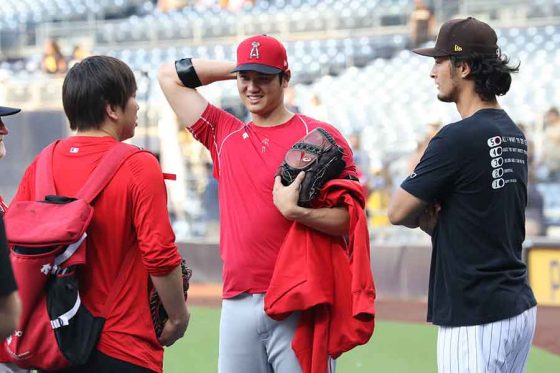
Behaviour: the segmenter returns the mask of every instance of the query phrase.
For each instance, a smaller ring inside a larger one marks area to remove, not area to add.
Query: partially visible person
[[[213,165],[211,161],[207,161],[205,164],[207,171],[206,180],[207,178],[207,183],[201,197],[204,210],[205,236],[215,238],[219,237],[219,202],[218,181],[213,176]]]
[[[301,111],[298,104],[297,103],[297,93],[294,87],[290,86],[288,86],[285,91],[285,102],[286,108],[290,111],[294,113],[298,113]]]
[[[408,172],[411,173],[417,165],[425,151],[428,145],[431,140],[437,133],[441,127],[441,123],[437,122],[430,122],[428,126],[427,130],[423,138],[417,143],[417,147],[414,152],[411,156],[408,163]]]
[[[68,68],[72,68],[73,66],[84,59],[90,55],[90,54],[82,45],[78,44],[74,46],[70,59],[68,63]]]
[[[527,237],[546,236],[547,227],[544,212],[544,197],[540,190],[536,187],[536,181],[534,177],[534,172],[529,171],[528,187],[527,194],[527,204],[525,212],[525,229]]]
[[[328,114],[326,106],[322,102],[321,97],[317,94],[313,94],[310,99],[309,105],[306,108],[306,112],[311,116],[321,121],[328,121]]]
[[[20,300],[16,288],[8,255],[8,247],[5,241],[3,223],[2,221],[2,230],[0,240],[0,262],[2,262],[0,269],[0,287],[4,287],[0,292],[0,307],[3,311],[0,311],[0,324],[2,324],[2,328],[6,327],[16,321],[17,326],[17,316],[21,310]],[[18,113],[22,110],[18,108],[0,107],[0,159],[4,158],[7,152],[4,140],[8,134],[8,130],[2,118],[6,116],[10,116]],[[13,364],[7,363],[0,363],[0,373],[23,373],[28,371],[19,368]],[[0,218],[4,215],[8,208],[7,204],[0,194]],[[1,342],[12,332],[5,336],[3,331],[0,337]],[[0,362],[5,360],[2,355],[3,351],[0,350]]]
[[[163,346],[170,346],[184,335],[189,321],[189,313],[184,298],[179,254],[169,220],[163,174],[156,158],[147,152],[137,152],[127,158],[107,186],[95,201],[93,218],[87,231],[87,263],[80,275],[80,293],[82,302],[95,317],[100,315],[117,276],[127,276],[128,280],[117,296],[118,301],[109,312],[95,351],[85,365],[64,372],[163,372]],[[65,77],[62,94],[64,110],[75,135],[61,140],[55,147],[53,158],[53,173],[57,194],[67,196],[75,196],[105,154],[117,144],[132,137],[135,131],[139,107],[135,99],[137,87],[133,72],[120,60],[106,56],[91,56],[76,64]],[[148,296],[153,285],[169,317],[158,340],[153,328]],[[26,170],[13,201],[35,200],[37,157]]]
[[[501,54],[495,32],[488,24],[470,17],[463,19],[454,19],[442,25],[434,48],[414,49],[414,53],[435,58],[430,77],[434,80],[439,101],[455,103],[462,120],[446,125],[432,138],[419,163],[392,197],[388,213],[391,223],[412,228],[419,227],[431,236],[433,245],[428,298],[428,321],[438,326],[437,361],[439,373],[456,371],[457,367],[466,372],[524,372],[535,330],[537,308],[535,298],[528,281],[527,267],[522,258],[522,247],[525,236],[525,207],[527,203],[528,150],[526,137],[497,102],[497,97],[508,93],[512,81],[511,74],[518,71],[518,66],[511,66],[507,57]]]
[[[45,73],[50,74],[58,74],[67,72],[68,67],[66,59],[62,53],[59,45],[57,41],[52,39],[47,39],[45,42],[43,55],[41,63],[42,69]]]
[[[544,166],[547,177],[547,181],[556,182],[560,182],[560,115],[559,110],[555,107],[551,107],[546,113],[544,119],[544,134],[543,143],[542,162]]]
[[[371,169],[371,175],[369,185],[369,194],[366,206],[367,208],[369,224],[373,227],[386,226],[391,225],[387,216],[387,210],[393,188],[393,184],[391,174],[389,168],[380,161],[374,162],[374,164]]]
[[[219,0],[218,2],[220,7],[228,10],[228,11],[236,13],[242,10],[247,8],[251,8],[255,4],[256,0]]]
[[[412,47],[415,48],[426,42],[431,40],[433,36],[435,25],[435,17],[432,9],[426,4],[424,0],[414,0],[414,8],[410,14],[409,23],[410,34]]]
[[[540,190],[537,187],[537,163],[535,155],[535,142],[532,137],[530,132],[526,125],[522,123],[518,123],[517,125],[526,136],[528,149],[528,173],[527,196],[527,203],[525,211],[525,228],[527,237],[541,236],[546,235],[547,226],[544,211],[544,197]]]
[[[303,231],[311,231],[322,238],[318,241],[345,246],[352,222],[348,206],[339,202],[331,207],[305,208],[297,205],[299,188],[305,173],[300,173],[292,184],[284,186],[275,174],[291,146],[318,127],[328,132],[343,149],[346,167],[338,176],[341,183],[348,183],[359,190],[352,153],[345,139],[334,126],[311,117],[290,112],[283,101],[291,76],[285,47],[275,38],[265,35],[255,35],[243,40],[237,47],[237,62],[186,58],[161,65],[158,77],[163,93],[181,122],[210,152],[214,166],[212,175],[219,181],[218,195],[220,207],[220,250],[223,261],[223,298],[220,325],[218,368],[219,373],[295,373],[302,372],[301,360],[296,355],[294,348],[301,313],[292,312],[282,320],[273,319],[265,311],[265,294],[269,294],[275,266],[285,240],[294,225]],[[236,78],[239,97],[251,115],[251,121],[246,123],[208,102],[196,88],[200,86]],[[354,295],[360,294],[360,305],[373,308],[373,281],[368,260],[353,259],[357,263],[368,268],[360,282],[370,290],[356,289]],[[318,363],[330,366],[334,373],[334,361],[325,353]],[[355,240],[366,243],[369,257],[369,241],[367,231]],[[294,267],[299,269],[299,274],[306,273],[301,262]],[[303,347],[308,354],[314,347],[310,343]],[[352,214],[363,216],[363,206]],[[320,345],[330,342],[325,339],[316,343]],[[326,254],[330,250],[317,251]]]
[[[157,10],[163,13],[174,11],[181,9],[188,5],[189,5],[190,1],[188,0],[157,0],[157,5],[156,3]]]
[[[362,186],[366,200],[367,200],[371,191],[371,187],[370,182],[371,182],[370,171],[370,159],[368,151],[362,147],[362,145],[360,133],[356,132],[351,134],[348,138],[349,144],[352,150],[353,154],[353,159],[356,166],[357,173],[359,181]]]

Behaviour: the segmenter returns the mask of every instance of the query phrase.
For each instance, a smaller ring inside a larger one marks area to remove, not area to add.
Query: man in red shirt
[[[339,177],[358,179],[351,151],[345,139],[333,126],[306,116],[290,112],[284,105],[284,92],[291,77],[285,47],[271,36],[259,35],[248,38],[239,44],[237,52],[237,62],[213,61],[187,58],[162,65],[159,72],[159,81],[164,94],[183,125],[210,151],[214,164],[214,177],[219,181],[220,227],[220,249],[223,262],[223,300],[220,326],[219,373],[302,372],[291,345],[299,316],[296,312],[283,321],[275,321],[266,315],[263,304],[264,295],[268,289],[280,247],[292,223],[296,221],[321,232],[339,237],[348,233],[349,221],[348,209],[341,207],[309,209],[298,206],[297,201],[303,173],[290,186],[284,187],[275,173],[289,148],[314,128],[321,127],[328,131],[344,150],[345,169]],[[252,121],[247,124],[209,103],[195,88],[199,86],[235,78],[241,100],[251,114]]]
[[[129,279],[118,293],[117,300],[108,315],[96,349],[85,366],[75,367],[74,372],[163,372],[163,346],[169,346],[184,335],[190,317],[183,296],[180,264],[181,258],[174,242],[175,238],[169,222],[163,176],[157,158],[145,152],[137,152],[127,159],[94,203],[94,216],[87,232],[87,262],[79,279],[82,301],[94,316],[100,315],[117,276],[125,276]],[[56,147],[53,158],[53,173],[57,194],[72,197],[81,188],[104,154],[116,144],[132,137],[136,126],[138,107],[135,96],[137,87],[133,72],[122,61],[106,56],[92,56],[77,64],[68,72],[63,85],[63,105],[71,127],[77,134],[60,141]],[[169,317],[158,340],[152,324],[148,298],[150,281],[156,289]],[[14,200],[34,200],[36,159],[25,172]],[[134,253],[133,264],[123,262],[131,249]]]

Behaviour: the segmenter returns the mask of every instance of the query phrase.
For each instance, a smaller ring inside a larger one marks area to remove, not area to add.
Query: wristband
[[[185,87],[192,88],[196,88],[203,85],[202,84],[196,72],[192,63],[191,58],[183,58],[175,61],[175,66],[177,74],[179,78]]]

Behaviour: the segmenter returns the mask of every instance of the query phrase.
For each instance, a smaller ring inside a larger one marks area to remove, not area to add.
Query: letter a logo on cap
[[[254,58],[259,59],[259,52],[258,48],[259,48],[261,44],[257,41],[255,41],[251,43],[252,47],[252,48],[249,55],[249,58]]]
[[[463,48],[456,44],[454,46],[454,51],[456,52],[460,52],[464,49]]]

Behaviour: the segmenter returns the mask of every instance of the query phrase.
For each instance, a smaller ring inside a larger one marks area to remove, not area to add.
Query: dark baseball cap
[[[459,56],[468,56],[474,53],[485,55],[496,55],[498,51],[497,36],[494,30],[487,24],[472,17],[464,19],[454,19],[444,23],[441,27],[437,37],[435,46],[432,48],[421,48],[412,50],[413,52],[423,56],[436,57]]]
[[[231,72],[248,71],[255,71],[267,74],[276,74],[288,71],[288,66],[287,53],[285,48],[279,40],[267,35],[255,35],[244,40],[240,43],[237,49],[237,67]]]
[[[15,114],[20,112],[22,110],[18,108],[5,107],[1,106],[0,107],[0,116],[7,116]]]

